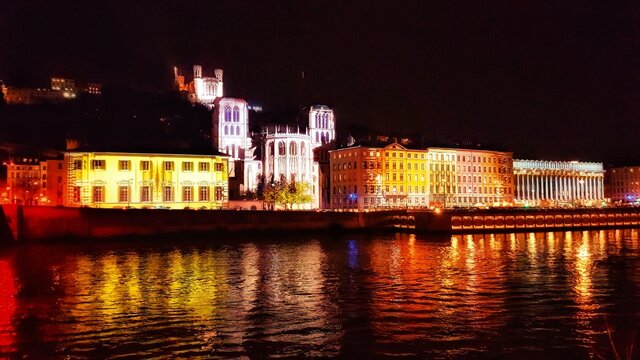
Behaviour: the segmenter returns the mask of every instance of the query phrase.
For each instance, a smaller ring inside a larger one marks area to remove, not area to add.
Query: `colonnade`
[[[543,200],[564,202],[592,200],[600,200],[604,198],[603,181],[603,174],[599,173],[575,174],[568,173],[544,172],[523,172],[515,174],[516,200],[523,201],[533,201],[535,202]]]

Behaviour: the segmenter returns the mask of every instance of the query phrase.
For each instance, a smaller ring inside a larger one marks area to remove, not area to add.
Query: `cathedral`
[[[250,192],[257,192],[260,186],[283,179],[292,182],[307,182],[312,192],[313,202],[306,208],[329,208],[329,162],[328,151],[335,148],[335,117],[332,109],[325,105],[312,105],[308,113],[308,121],[305,127],[279,124],[264,125],[260,132],[252,134],[249,130],[249,106],[245,100],[237,98],[223,97],[222,86],[222,70],[214,70],[215,77],[202,77],[202,68],[196,64],[194,68],[194,80],[185,85],[185,78],[174,68],[175,81],[179,90],[187,92],[190,101],[200,103],[213,110],[213,147],[219,151],[229,155],[229,197],[238,199]]]
[[[283,179],[292,182],[308,182],[312,190],[313,202],[308,208],[328,208],[328,159],[327,152],[335,146],[335,121],[333,111],[325,105],[315,105],[310,108],[308,115],[308,125],[304,128],[281,124],[272,124],[263,126],[259,134],[249,134],[248,104],[242,99],[224,97],[216,100],[213,113],[213,135],[214,147],[219,151],[230,155],[229,186],[230,197],[240,197],[249,192],[256,192],[259,186]]]
[[[215,100],[223,96],[223,71],[220,69],[214,69],[214,77],[203,76],[202,71],[202,66],[198,65],[193,65],[193,80],[187,83],[184,75],[181,75],[177,67],[174,66],[174,78],[177,89],[182,92],[187,92],[188,100],[193,103],[200,103],[211,109],[213,108]]]

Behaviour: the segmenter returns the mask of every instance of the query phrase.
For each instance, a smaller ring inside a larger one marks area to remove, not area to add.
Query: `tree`
[[[300,182],[288,182],[285,180],[282,180],[265,185],[264,189],[264,201],[272,209],[279,205],[287,209],[292,209],[294,205],[300,205],[312,202],[313,198],[310,192],[310,186],[308,183]]]

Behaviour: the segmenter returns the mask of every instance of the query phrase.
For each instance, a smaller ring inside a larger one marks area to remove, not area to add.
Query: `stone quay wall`
[[[34,242],[63,239],[107,238],[133,236],[148,236],[187,233],[209,233],[218,234],[276,232],[309,232],[381,230],[436,233],[518,232],[623,227],[640,227],[640,208],[574,209],[511,209],[489,210],[454,210],[438,213],[430,211],[398,210],[367,212],[230,210],[204,210],[110,209],[50,207],[2,205],[0,213],[0,242]]]
[[[51,239],[78,238],[104,238],[124,236],[172,234],[206,232],[212,233],[261,232],[328,231],[389,228],[388,215],[399,211],[372,213],[305,211],[198,210],[123,209],[111,209],[2,205],[0,216],[0,240],[17,242],[34,242]]]

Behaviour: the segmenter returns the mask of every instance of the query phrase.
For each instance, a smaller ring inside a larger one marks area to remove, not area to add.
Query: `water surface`
[[[196,357],[219,358],[319,357],[368,358],[399,357],[440,358],[613,358],[615,349],[622,353],[635,341],[635,358],[640,357],[640,343],[633,333],[640,329],[640,243],[637,230],[619,230],[432,237],[397,234],[345,236],[303,236],[283,238],[201,239],[180,239],[94,245],[61,244],[17,247],[0,250],[0,357],[59,358],[139,358]]]

